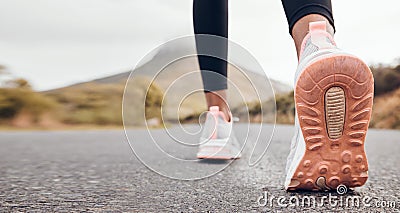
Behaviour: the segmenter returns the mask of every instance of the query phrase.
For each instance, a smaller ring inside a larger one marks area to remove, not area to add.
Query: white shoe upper
[[[326,32],[326,22],[314,22],[310,24],[310,32],[304,39],[303,43],[298,67],[296,71],[294,80],[295,86],[300,75],[307,65],[318,59],[322,56],[326,56],[328,54],[336,54],[342,51],[336,47],[336,45],[331,35]],[[304,139],[298,119],[297,112],[295,115],[295,122],[294,135],[291,142],[290,152],[287,159],[286,170],[285,189],[289,186],[291,179],[305,152],[306,145]]]
[[[287,159],[286,170],[286,177],[285,182],[286,183],[284,183],[286,190],[289,185],[295,171],[305,152],[306,145],[304,139],[299,123],[297,116],[296,112],[295,119],[295,130],[294,135],[291,141],[290,153],[289,154]]]
[[[212,107],[210,107],[210,111],[207,112],[206,120],[203,127],[203,131],[200,140],[199,152],[198,152],[197,156],[208,156],[212,158],[212,156],[222,156],[228,158],[235,158],[240,157],[240,146],[233,132],[233,121],[228,122],[223,114],[216,105]]]

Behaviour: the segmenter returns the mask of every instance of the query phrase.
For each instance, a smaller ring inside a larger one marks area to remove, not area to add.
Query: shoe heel
[[[342,183],[348,187],[357,187],[365,184],[368,177],[368,165],[364,145],[366,134],[372,111],[373,97],[373,76],[367,65],[355,56],[337,54],[319,59],[306,67],[297,80],[295,88],[295,102],[299,122],[306,146],[305,152],[292,177],[288,190],[304,189],[309,190],[321,190],[334,189]]]

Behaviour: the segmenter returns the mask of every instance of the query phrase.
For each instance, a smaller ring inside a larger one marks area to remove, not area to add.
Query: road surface
[[[293,130],[293,126],[277,126],[271,144],[261,162],[253,167],[248,166],[248,158],[251,149],[246,147],[243,158],[230,164],[226,169],[210,177],[199,180],[174,180],[155,173],[142,164],[133,153],[122,130],[64,131],[20,131],[0,132],[0,212],[28,211],[85,212],[154,212],[175,211],[180,212],[219,211],[231,212],[235,211],[258,212],[268,211],[283,212],[315,211],[376,212],[399,212],[400,202],[399,192],[400,188],[400,131],[386,130],[372,130],[368,132],[366,146],[369,163],[369,179],[366,185],[342,196],[335,192],[313,193],[308,192],[288,193],[283,190],[285,160],[289,151],[289,144]],[[141,141],[139,151],[145,153],[147,163],[161,169],[165,168],[165,174],[170,171],[179,176],[179,169],[183,168],[194,177],[199,174],[199,168],[220,168],[222,164],[217,162],[189,161],[187,168],[162,160],[163,156],[155,155],[149,147],[151,143],[140,138],[148,131],[144,129],[127,131],[137,140]],[[368,200],[357,207],[350,202],[341,204],[329,203],[327,199],[319,200],[328,195],[337,196],[336,200],[358,197]],[[295,200],[313,196],[317,199],[316,206],[296,204]],[[158,140],[168,141],[168,137],[164,130],[151,130]],[[183,158],[192,159],[195,154],[194,149],[183,151],[174,149],[175,153],[181,153]],[[244,125],[236,125],[239,139]],[[265,203],[265,195],[269,200],[272,196],[276,199]],[[284,204],[294,204],[289,207]]]

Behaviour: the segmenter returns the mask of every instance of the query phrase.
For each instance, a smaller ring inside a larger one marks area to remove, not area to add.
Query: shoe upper
[[[219,107],[217,106],[212,106],[207,113],[206,119],[204,125],[203,124],[203,129],[201,137],[201,144],[205,143],[208,141],[218,139],[228,139],[230,136],[232,132],[232,122],[228,122],[223,112],[219,111]]]
[[[303,39],[302,47],[300,53],[300,58],[298,67],[296,71],[294,82],[296,84],[298,78],[305,67],[313,61],[324,55],[329,54],[340,51],[337,47],[334,41],[332,36],[326,31],[326,24],[325,20],[320,22],[314,22],[310,23],[309,27],[310,33]],[[290,183],[290,179],[295,171],[298,163],[301,159],[304,154],[305,150],[305,143],[299,123],[297,113],[295,115],[295,124],[294,135],[291,142],[290,152],[287,158],[286,169],[286,176],[285,187]]]
[[[295,74],[294,83],[296,84],[298,77],[307,65],[314,60],[321,56],[335,52],[341,51],[337,47],[335,42],[331,34],[326,31],[326,21],[321,21],[319,22],[314,22],[310,23],[309,28],[309,32],[303,40],[301,47],[299,59],[299,63]]]
[[[336,44],[332,36],[327,32],[326,27],[326,22],[324,21],[321,21],[317,22],[313,22],[309,24],[309,33],[307,34],[303,40],[301,47],[300,56],[300,60],[298,61],[301,61],[306,57],[319,50],[336,48]]]
[[[240,146],[233,132],[233,122],[231,121],[228,122],[223,112],[219,111],[219,106],[212,106],[207,113],[206,119],[203,128],[202,134],[200,138],[200,143],[199,152],[205,149],[212,147],[220,147],[220,149],[224,149],[224,151],[229,150],[232,156],[233,157],[237,156],[240,152]]]

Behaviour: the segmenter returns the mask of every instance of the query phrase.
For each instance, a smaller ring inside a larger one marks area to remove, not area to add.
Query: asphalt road
[[[167,176],[190,179],[206,175],[210,172],[217,172],[210,177],[198,180],[177,180],[160,175],[144,166],[133,153],[122,130],[72,131],[32,131],[0,132],[0,212],[32,211],[81,212],[148,212],[173,211],[182,212],[216,211],[221,212],[250,211],[259,212],[264,211],[285,212],[320,211],[343,212],[399,212],[400,204],[399,192],[400,188],[400,131],[384,130],[372,130],[368,132],[366,146],[369,163],[369,179],[366,185],[342,196],[335,192],[313,193],[307,192],[287,193],[283,188],[285,162],[292,133],[292,126],[277,126],[271,144],[263,158],[256,166],[250,167],[247,162],[251,152],[251,146],[245,148],[243,158],[234,162],[221,172],[217,171],[230,162],[194,161],[195,149],[180,149],[173,145],[164,147],[170,154],[188,161],[181,164],[165,159],[165,155],[155,153],[149,140],[145,137],[147,130],[129,130],[128,134],[137,142],[132,145],[148,166]],[[161,147],[167,144],[168,136],[164,130],[151,130],[152,135],[160,141]],[[305,197],[316,197],[315,207],[301,202]],[[355,197],[365,199],[358,207],[350,201]],[[235,129],[240,140],[244,126],[238,124]],[[336,196],[331,203],[324,196]],[[269,201],[273,201],[264,203],[266,194]],[[295,204],[296,199],[300,200],[300,205]],[[284,206],[292,202],[294,206]]]

